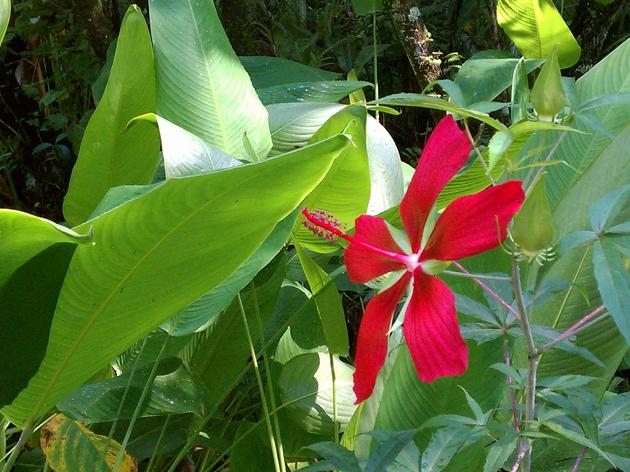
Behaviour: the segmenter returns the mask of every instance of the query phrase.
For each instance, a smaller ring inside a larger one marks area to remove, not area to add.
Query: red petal
[[[445,376],[460,375],[464,373],[468,364],[468,348],[461,336],[457,320],[453,293],[441,280],[417,270],[414,274],[414,285],[410,303],[405,314],[403,326],[404,337],[420,380],[431,382],[437,378]]]
[[[519,210],[524,200],[524,195],[521,181],[510,181],[499,185],[488,188],[474,195],[461,197],[451,203],[439,217],[433,231],[421,256],[421,260],[431,259],[448,261],[462,259],[482,252],[495,247],[506,239],[507,227],[513,217]]]
[[[376,253],[358,244],[351,243],[344,253],[344,260],[350,279],[356,283],[364,283],[386,273],[403,269],[406,267],[403,263],[381,254]],[[354,239],[388,252],[404,255],[404,253],[393,239],[383,219],[362,214],[355,222],[355,232]]]
[[[471,145],[464,132],[460,130],[453,118],[449,115],[440,121],[430,136],[423,151],[408,189],[400,205],[400,214],[410,239],[413,252],[418,253],[426,220],[439,194],[447,183],[467,161]]]
[[[355,362],[356,369],[353,377],[354,381],[354,390],[356,397],[356,403],[360,403],[371,395],[375,384],[378,373],[384,364],[387,353],[388,341],[387,335],[395,309],[411,278],[411,273],[406,273],[395,285],[378,294],[369,301],[362,319],[358,335]]]

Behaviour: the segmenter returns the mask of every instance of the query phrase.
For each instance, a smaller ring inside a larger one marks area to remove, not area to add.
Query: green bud
[[[546,121],[552,121],[555,115],[562,111],[564,104],[564,95],[559,64],[557,56],[557,47],[554,48],[545,62],[533,86],[530,97],[534,108],[541,120]]]
[[[519,247],[523,254],[531,260],[543,251],[551,246],[555,243],[557,236],[557,231],[553,219],[550,206],[546,194],[543,174],[530,188],[527,194],[526,199],[521,209],[514,218],[511,234],[513,239]]]

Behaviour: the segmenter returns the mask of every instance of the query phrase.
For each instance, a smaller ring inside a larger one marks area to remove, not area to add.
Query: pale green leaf
[[[3,41],[10,18],[11,12],[11,0],[0,0],[0,47]]]
[[[77,225],[87,220],[110,188],[122,185],[149,184],[154,174],[158,161],[159,141],[157,129],[149,123],[141,123],[125,132],[126,124],[133,118],[144,113],[155,112],[156,107],[155,84],[155,68],[150,36],[144,17],[139,8],[133,5],[129,9],[123,21],[114,59],[105,91],[94,113],[91,117],[82,140],[78,158],[73,170],[63,208],[65,218],[72,225]]]
[[[232,48],[221,24],[213,1],[209,0],[150,0],[151,28],[155,52],[157,79],[158,114],[201,138],[209,144],[238,159],[251,160],[242,141],[245,132],[258,156],[265,156],[271,146],[266,110],[258,98],[249,77]]]
[[[570,67],[577,63],[581,53],[581,49],[567,25],[551,0],[499,0],[497,6],[497,21],[526,59],[546,59],[554,46],[558,45],[558,58],[561,68]]]

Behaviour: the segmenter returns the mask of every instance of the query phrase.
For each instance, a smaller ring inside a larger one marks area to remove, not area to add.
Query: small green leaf
[[[373,431],[369,433],[376,441],[376,445],[372,453],[369,458],[365,468],[365,472],[380,472],[388,470],[387,467],[391,465],[400,453],[412,440],[417,431],[415,430],[405,430],[403,431]]]
[[[511,112],[511,122],[516,123],[526,118],[527,116],[527,106],[529,102],[530,89],[527,75],[528,71],[525,65],[525,59],[521,58],[514,69],[512,80],[511,93],[511,101],[512,105]]]
[[[469,429],[461,427],[449,427],[438,430],[434,433],[423,455],[421,463],[421,472],[439,472],[446,468],[453,457],[468,439],[469,435]]]
[[[518,438],[511,434],[501,438],[489,448],[484,467],[483,472],[495,472],[502,469],[506,461],[510,458],[516,447]]]
[[[620,254],[613,243],[604,238],[601,238],[593,244],[593,257],[594,271],[599,292],[605,305],[616,324],[620,332],[625,338],[627,343],[630,344],[630,275],[623,265]]]
[[[344,311],[340,295],[334,283],[327,273],[312,260],[300,245],[295,244],[295,249],[308,282],[317,307],[318,312],[329,351],[334,355],[347,356],[349,353],[349,344]]]
[[[590,222],[595,233],[602,234],[613,221],[620,212],[627,207],[628,200],[630,199],[630,185],[627,185],[613,190],[609,192],[590,206],[589,212]]]
[[[357,459],[352,452],[337,444],[329,442],[324,442],[311,445],[307,447],[315,452],[325,459],[327,463],[328,463],[341,472],[362,472]],[[319,468],[314,469],[312,465],[311,467],[304,470],[327,470]]]

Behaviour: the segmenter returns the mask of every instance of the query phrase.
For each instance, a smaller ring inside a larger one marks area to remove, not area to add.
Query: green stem
[[[466,118],[462,121],[464,122],[465,131],[469,140],[477,155],[491,184],[495,185],[496,183],[492,175],[489,167],[478,148],[475,140],[471,132]]]
[[[17,443],[14,447],[11,454],[8,459],[1,472],[10,472],[15,464],[23,448],[27,442],[30,436],[33,431],[33,424],[30,419],[24,426]]]
[[[280,469],[279,456],[274,436],[264,387],[257,359],[257,354],[255,349],[241,297],[239,292],[237,296],[240,308],[242,319],[245,327],[245,331],[249,347],[256,378],[261,398],[261,402],[271,449],[274,463],[275,472],[285,472]]]
[[[334,358],[333,354],[329,352],[329,357],[331,374],[332,382],[332,391],[333,413],[333,440],[335,443],[339,443],[339,436],[338,419],[337,402],[336,393],[337,395],[336,386],[336,376],[334,366]]]
[[[535,345],[531,326],[525,306],[521,284],[521,278],[520,269],[517,261],[513,258],[512,265],[513,288],[517,307],[519,312],[521,327],[525,336],[528,350],[528,378],[525,417],[525,429],[529,428],[534,420],[537,376],[537,370],[539,362],[539,354]],[[531,466],[531,454],[532,450],[531,443],[528,438],[522,438],[522,447],[525,452],[522,468],[522,472],[530,472]]]
[[[267,387],[272,410],[276,410],[276,401],[272,381],[270,364],[267,350],[262,350],[263,363],[268,380]],[[258,334],[261,344],[264,340],[264,332],[261,314],[260,313],[255,283],[252,281],[251,285],[253,302]],[[275,414],[273,418],[274,427],[277,440],[278,450],[278,455],[281,471],[286,471],[286,465],[284,455],[283,445],[280,424],[277,416]]]
[[[2,467],[4,461],[4,457],[6,453],[6,430],[9,424],[9,421],[3,418],[0,422],[0,467]]]
[[[136,422],[144,405],[147,394],[151,391],[155,377],[157,373],[158,367],[168,343],[169,339],[167,335],[155,360],[147,381],[144,387],[140,397],[137,403],[128,426],[115,462],[112,468],[113,472],[117,472],[121,465],[124,458],[124,454],[131,435]]]
[[[160,446],[169,423],[171,415],[167,415],[162,428],[159,436],[152,453],[150,461],[147,467],[146,472],[151,472],[157,460],[158,455],[159,447]]]

